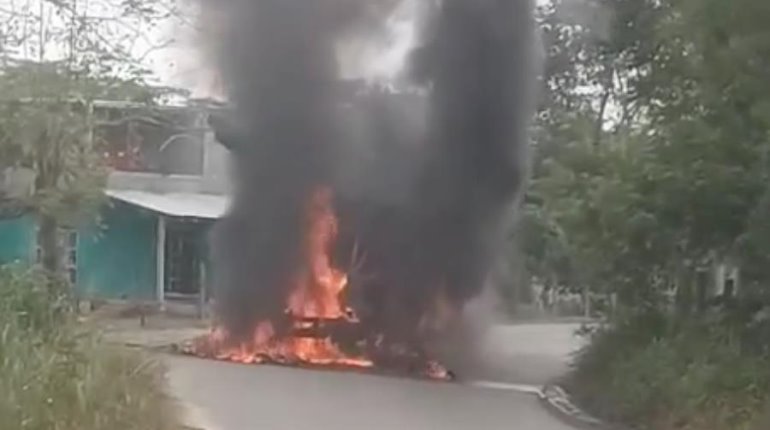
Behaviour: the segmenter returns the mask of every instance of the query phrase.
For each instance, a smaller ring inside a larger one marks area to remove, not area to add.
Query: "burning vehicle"
[[[454,376],[439,362],[438,345],[464,321],[465,307],[490,285],[489,276],[501,247],[524,180],[528,121],[532,107],[535,68],[532,7],[528,0],[447,0],[425,3],[422,39],[409,56],[407,77],[416,93],[398,98],[377,90],[352,97],[344,87],[339,64],[339,46],[352,39],[376,38],[378,25],[399,2],[382,0],[222,0],[205,5],[216,16],[214,54],[234,109],[226,116],[211,118],[218,140],[233,151],[235,192],[232,207],[211,236],[215,274],[216,325],[209,335],[185,345],[185,352],[204,357],[241,362],[390,371],[447,380]]]

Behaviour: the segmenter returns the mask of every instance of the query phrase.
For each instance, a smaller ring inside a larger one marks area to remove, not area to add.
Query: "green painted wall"
[[[152,300],[156,298],[156,234],[158,214],[118,201],[112,201],[101,211],[99,224],[79,229],[77,249],[77,292],[84,298],[94,297],[120,299],[137,299]],[[31,216],[0,221],[0,264],[18,261],[34,263],[35,219]],[[201,221],[195,223],[199,229],[196,234],[206,269],[206,274],[210,284],[213,269],[208,256],[208,235],[213,222]]]
[[[81,231],[78,244],[78,292],[85,297],[141,299],[154,299],[156,295],[156,237],[157,215],[151,212],[118,201],[114,201],[102,211],[99,225]]]
[[[18,261],[30,262],[34,255],[35,221],[31,215],[12,219],[0,220],[0,264],[2,264]]]

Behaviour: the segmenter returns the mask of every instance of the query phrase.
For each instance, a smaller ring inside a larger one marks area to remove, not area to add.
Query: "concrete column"
[[[198,315],[200,319],[204,319],[206,315],[207,293],[207,279],[206,266],[202,260],[199,264],[199,273],[200,281],[198,299]]]
[[[157,224],[156,241],[156,297],[160,305],[162,311],[165,309],[165,266],[166,222],[166,217],[162,215],[159,215]]]

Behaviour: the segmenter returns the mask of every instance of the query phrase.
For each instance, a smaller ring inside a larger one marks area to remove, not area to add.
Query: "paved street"
[[[403,379],[359,374],[284,368],[273,366],[249,366],[180,357],[168,357],[171,388],[191,410],[195,421],[209,430],[328,430],[385,430],[404,429],[427,430],[497,429],[516,430],[567,430],[571,428],[545,410],[534,395],[515,391],[503,386],[474,386]],[[490,341],[496,352],[493,369],[482,376],[486,379],[522,384],[537,384],[550,380],[564,370],[568,353],[579,344],[571,335],[576,327],[567,325],[514,325],[497,327],[491,332]]]
[[[574,334],[580,324],[516,324],[514,325],[499,325],[492,328],[485,344],[484,360],[478,373],[470,376],[479,379],[501,381],[512,383],[542,385],[550,382],[567,372],[571,354],[581,346],[581,339]]]

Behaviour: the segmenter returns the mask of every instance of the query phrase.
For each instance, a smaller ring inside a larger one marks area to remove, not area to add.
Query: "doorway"
[[[164,291],[166,298],[189,298],[196,297],[201,293],[203,256],[201,238],[201,227],[197,223],[187,222],[169,222],[167,226],[165,248],[165,270]]]

